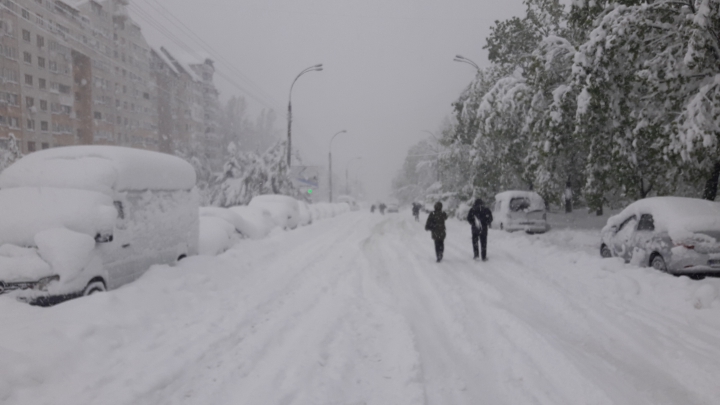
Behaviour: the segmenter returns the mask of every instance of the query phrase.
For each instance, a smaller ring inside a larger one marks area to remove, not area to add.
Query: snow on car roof
[[[656,231],[667,231],[673,240],[680,239],[694,232],[712,230],[720,230],[720,203],[697,198],[669,197],[651,197],[633,202],[617,215],[610,217],[603,231],[605,231],[614,225],[619,226],[621,222],[634,214],[639,219],[642,214],[651,214],[653,218]]]
[[[25,156],[0,173],[0,188],[29,187],[48,187],[71,188],[97,191],[112,195],[113,191],[157,189],[158,190],[185,190],[193,188],[197,179],[194,168],[187,162],[180,158],[162,153],[124,147],[91,145],[62,147],[37,151]]]

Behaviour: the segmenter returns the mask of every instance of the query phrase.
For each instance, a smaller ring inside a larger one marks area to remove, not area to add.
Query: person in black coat
[[[474,259],[479,259],[478,238],[481,246],[481,253],[483,262],[487,260],[486,249],[487,251],[487,238],[488,230],[493,220],[492,213],[488,208],[484,206],[483,200],[479,198],[475,200],[473,207],[468,212],[467,220],[471,225]]]
[[[419,221],[419,214],[421,206],[419,203],[417,203],[413,202],[412,207],[412,213],[416,221]]]
[[[444,240],[446,236],[446,229],[445,222],[448,217],[446,213],[442,211],[442,202],[437,202],[434,206],[435,210],[429,214],[425,227],[425,231],[431,231],[431,236],[434,241],[437,260],[438,263],[442,260],[444,251]]]

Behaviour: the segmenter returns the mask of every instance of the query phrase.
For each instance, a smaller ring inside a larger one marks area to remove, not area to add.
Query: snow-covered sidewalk
[[[263,240],[243,240],[219,257],[191,257],[176,267],[157,266],[132,285],[48,308],[31,307],[0,296],[0,401],[4,404],[466,404],[716,404],[720,394],[720,303],[716,298],[720,280],[692,281],[626,265],[615,259],[600,259],[597,251],[598,235],[594,231],[554,230],[542,236],[490,231],[489,262],[473,262],[469,226],[449,219],[444,262],[435,264],[431,236],[407,213],[384,215],[354,212],[289,232],[278,232]]]

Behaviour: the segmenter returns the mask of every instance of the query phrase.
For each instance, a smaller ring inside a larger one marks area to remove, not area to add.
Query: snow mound
[[[43,277],[50,275],[51,269],[47,262],[41,259],[36,249],[30,248],[24,248],[12,245],[7,244],[0,246],[0,280],[7,282],[32,281],[37,280]]]
[[[216,255],[223,252],[229,248],[233,242],[235,231],[235,227],[229,222],[222,218],[211,216],[200,216],[199,255]]]
[[[72,146],[41,150],[25,156],[3,171],[0,175],[0,189],[26,186],[70,188],[96,191],[112,195],[113,191],[156,189],[154,190],[189,190],[195,186],[196,176],[194,169],[189,163],[180,158],[167,154],[124,147],[91,145],[93,146]]]
[[[272,194],[273,195],[260,195],[253,198],[248,205],[250,207],[255,207],[266,210],[271,214],[276,225],[284,229],[293,229],[297,227],[300,221],[300,214],[297,200],[289,196]]]
[[[200,207],[199,214],[202,217],[215,217],[223,219],[234,226],[236,231],[244,236],[249,236],[243,230],[243,229],[247,230],[251,225],[246,220],[236,213],[227,208],[217,207]]]
[[[714,300],[718,297],[718,289],[711,284],[704,283],[695,291],[693,299],[693,305],[696,309],[709,308],[712,304]]]
[[[243,234],[253,239],[260,239],[266,237],[270,232],[276,226],[271,214],[267,211],[257,207],[243,206],[235,206],[227,208],[243,220],[244,228],[240,230]]]

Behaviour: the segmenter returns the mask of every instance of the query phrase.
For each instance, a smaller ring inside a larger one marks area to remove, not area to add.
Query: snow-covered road
[[[469,226],[450,219],[444,262],[435,264],[431,236],[406,212],[382,216],[356,211],[289,232],[277,232],[262,240],[244,240],[219,257],[191,257],[176,267],[156,266],[138,281],[115,291],[72,301],[50,308],[34,308],[0,296],[0,404],[394,404],[569,404],[720,404],[720,279],[692,281],[626,265],[615,259],[599,259],[595,231],[554,230],[543,236],[490,231],[489,262],[473,262]]]

